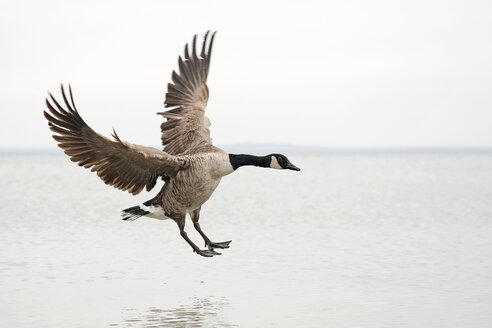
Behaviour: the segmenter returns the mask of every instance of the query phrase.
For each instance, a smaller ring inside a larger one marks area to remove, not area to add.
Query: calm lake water
[[[180,236],[175,222],[143,218],[130,223],[120,220],[120,210],[140,203],[154,196],[158,189],[135,197],[104,185],[95,174],[78,167],[59,152],[54,154],[4,154],[0,156],[1,187],[0,246],[0,327],[410,327],[492,327],[492,152],[406,152],[327,153],[319,155],[285,152],[292,162],[302,168],[301,172],[243,168],[223,179],[218,189],[202,210],[200,225],[213,241],[233,240],[231,247],[212,259],[196,256]],[[193,240],[204,245],[189,221],[186,229]]]

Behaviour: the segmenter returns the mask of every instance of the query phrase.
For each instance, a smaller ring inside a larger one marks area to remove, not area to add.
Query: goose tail
[[[143,205],[138,205],[122,210],[122,211],[121,215],[123,220],[128,221],[133,221],[137,219],[142,216],[149,214],[150,212],[145,209]]]

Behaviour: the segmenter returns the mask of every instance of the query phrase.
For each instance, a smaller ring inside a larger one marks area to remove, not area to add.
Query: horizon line
[[[327,146],[307,145],[272,143],[235,143],[233,144],[227,144],[217,145],[219,148],[243,150],[249,149],[254,150],[262,150],[277,147],[281,150],[302,151],[321,151],[325,152],[348,151],[416,151],[482,151],[487,152],[492,151],[492,146],[415,146]],[[33,153],[52,153],[57,152],[60,148],[55,146],[45,147],[0,147],[0,153],[20,153],[24,152]]]

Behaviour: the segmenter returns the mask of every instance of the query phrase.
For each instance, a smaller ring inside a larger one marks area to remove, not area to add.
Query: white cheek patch
[[[271,160],[270,167],[276,169],[283,169],[279,164],[275,156],[271,156]]]

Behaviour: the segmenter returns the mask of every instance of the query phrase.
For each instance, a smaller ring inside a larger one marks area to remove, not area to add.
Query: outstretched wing
[[[120,140],[114,131],[113,135],[115,142],[95,132],[83,121],[74,104],[71,88],[69,86],[70,102],[69,102],[62,85],[61,90],[66,109],[62,107],[50,93],[50,97],[56,108],[46,98],[46,103],[51,115],[44,110],[44,115],[49,122],[50,129],[57,134],[53,137],[71,160],[86,168],[92,168],[105,183],[121,190],[126,190],[134,195],[139,193],[145,186],[149,190],[153,188],[159,176],[172,177],[180,170],[187,167],[186,159],[173,156],[155,148],[136,145]]]
[[[209,30],[204,37],[201,49],[200,56],[197,55],[196,41],[197,35],[193,38],[191,54],[190,55],[187,43],[184,52],[184,61],[180,56],[178,60],[179,68],[179,74],[173,71],[172,76],[173,83],[169,83],[165,101],[165,107],[173,108],[165,112],[159,113],[168,120],[161,125],[162,137],[161,137],[165,152],[173,155],[182,154],[192,154],[212,149],[213,147],[209,129],[210,123],[209,119],[205,116],[205,108],[208,102],[209,92],[208,88],[206,84],[209,68],[213,43],[216,32],[212,33],[207,48],[207,43],[210,32]]]

